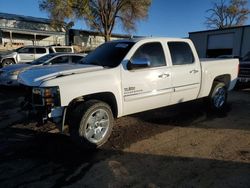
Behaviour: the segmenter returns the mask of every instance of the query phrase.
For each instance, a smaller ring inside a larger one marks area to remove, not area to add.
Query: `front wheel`
[[[111,134],[113,126],[113,115],[111,109],[109,105],[103,102],[96,100],[91,100],[80,104],[74,109],[69,120],[69,127],[70,135],[74,141],[88,148],[94,148],[99,147],[106,143]]]
[[[14,61],[11,59],[4,59],[2,63],[2,67],[3,67],[14,64]]]
[[[222,110],[226,106],[227,100],[227,89],[224,83],[220,82],[215,82],[213,85],[212,89],[209,96],[209,104],[212,109],[216,111],[218,111]]]

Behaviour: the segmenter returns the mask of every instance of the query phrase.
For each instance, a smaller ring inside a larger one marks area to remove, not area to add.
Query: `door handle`
[[[170,74],[167,74],[165,73],[158,76],[160,78],[166,78],[170,76]]]
[[[199,71],[195,69],[193,71],[192,69],[189,73],[191,74],[192,73],[194,73],[194,74],[199,72]]]

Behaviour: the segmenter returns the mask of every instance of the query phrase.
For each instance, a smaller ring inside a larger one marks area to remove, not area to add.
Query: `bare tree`
[[[56,29],[64,28],[66,31],[71,28],[74,24],[75,23],[71,20],[75,17],[75,14],[73,8],[75,2],[71,0],[40,0],[39,2],[39,6],[42,11],[47,11],[45,12],[49,13],[49,17],[53,20],[52,21],[51,25]]]
[[[143,19],[147,18],[149,8],[151,4],[151,0],[43,0],[39,2],[40,5],[40,9],[49,13],[50,17],[54,22],[63,23],[68,19],[76,18],[80,19],[83,18],[87,24],[91,29],[99,32],[105,37],[105,41],[109,41],[114,28],[117,24],[121,24],[126,31],[136,30],[136,22]]]
[[[228,1],[224,0],[220,0],[219,2],[213,2],[213,4],[212,8],[206,11],[210,14],[207,18],[206,16],[206,21],[205,23],[209,29],[210,28],[221,29],[231,27],[244,25],[244,24],[248,18],[249,13],[250,15],[250,11],[247,5],[248,1],[246,0],[232,0]]]

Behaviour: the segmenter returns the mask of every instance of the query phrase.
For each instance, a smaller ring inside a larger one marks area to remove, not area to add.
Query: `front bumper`
[[[27,87],[22,85],[21,87],[24,87],[27,92],[26,91],[25,103],[25,107],[23,108],[27,107],[27,110],[31,111],[36,117],[36,120],[38,117],[39,122],[43,124],[50,120],[55,123],[58,124],[62,122],[63,120],[64,111],[66,110],[66,107],[64,107],[60,106],[60,102],[58,98],[60,98],[60,94],[56,92],[56,96],[53,95],[49,97],[46,97],[39,94],[40,93],[35,91],[38,91],[32,87]]]

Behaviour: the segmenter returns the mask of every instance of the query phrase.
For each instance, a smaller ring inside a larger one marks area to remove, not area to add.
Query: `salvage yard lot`
[[[37,127],[35,123],[26,118],[25,113],[19,108],[23,93],[20,89],[0,88],[0,187],[104,187],[238,187],[250,187],[250,89],[246,89],[230,92],[228,106],[224,113],[218,114],[211,113],[206,109],[201,101],[182,104],[175,107],[164,108],[121,118],[116,121],[112,137],[104,147],[95,151],[81,150],[73,144],[67,136],[58,134],[54,124],[49,123],[44,126]]]

